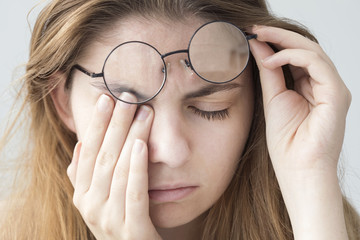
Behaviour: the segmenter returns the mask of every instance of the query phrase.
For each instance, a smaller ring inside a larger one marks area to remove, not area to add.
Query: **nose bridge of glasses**
[[[170,56],[173,55],[181,53],[185,53],[187,54],[186,57],[181,57],[179,61],[182,66],[187,69],[188,72],[192,74],[192,68],[190,63],[188,59],[188,49],[184,49],[182,50],[178,50],[166,53],[161,55],[162,59],[163,59],[167,69],[168,74],[169,73],[171,65],[170,61],[166,61],[165,58]],[[163,72],[165,72],[165,69],[163,69]]]
[[[166,53],[161,55],[162,59],[163,59],[171,55],[177,54],[180,53],[184,53],[188,54],[189,53],[188,49],[184,49],[182,50],[178,50]]]

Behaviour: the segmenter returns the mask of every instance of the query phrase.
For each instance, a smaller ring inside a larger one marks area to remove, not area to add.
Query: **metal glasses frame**
[[[115,47],[107,56],[105,60],[102,68],[102,72],[99,73],[91,72],[86,69],[78,64],[74,65],[73,68],[78,70],[83,73],[92,78],[97,78],[102,77],[104,81],[105,86],[112,96],[119,100],[129,104],[142,104],[151,100],[157,96],[160,92],[165,84],[167,77],[167,69],[166,64],[164,59],[169,56],[175,54],[182,53],[186,53],[189,60],[188,62],[185,58],[185,64],[193,71],[202,79],[207,82],[215,84],[220,84],[227,83],[235,79],[240,76],[242,72],[246,69],[250,56],[250,49],[248,41],[252,39],[257,39],[257,34],[250,35],[246,35],[240,28],[233,24],[229,22],[218,20],[214,21],[208,22],[201,26],[195,31],[190,40],[187,49],[183,49],[169,52],[164,54],[162,54],[153,46],[145,42],[139,41],[128,41],[120,44]],[[138,102],[134,103],[132,102],[128,102],[119,98],[113,94],[108,85],[106,81],[104,72],[105,66],[107,61],[111,55],[115,50],[123,45],[130,43],[139,43],[144,44],[154,49],[159,55],[163,63],[164,69],[163,67],[164,78],[162,83],[158,91],[151,97],[143,101]],[[196,72],[191,62],[190,52],[190,48],[192,41],[194,37],[201,29],[209,24],[215,23],[220,22],[229,24],[237,28],[247,41],[247,47],[249,54],[244,68],[237,76],[232,79],[222,82],[214,82],[204,78],[200,74]]]

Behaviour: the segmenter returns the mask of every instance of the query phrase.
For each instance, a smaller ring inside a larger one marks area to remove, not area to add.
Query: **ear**
[[[70,97],[71,89],[67,89],[65,86],[66,80],[67,79],[65,75],[61,73],[58,72],[53,75],[51,80],[58,83],[56,87],[50,93],[50,95],[54,104],[56,110],[59,116],[64,123],[71,131],[76,132],[75,124],[71,108],[70,101]]]

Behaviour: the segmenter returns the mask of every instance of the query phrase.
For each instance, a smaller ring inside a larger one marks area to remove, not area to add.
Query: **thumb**
[[[263,98],[265,110],[266,112],[267,107],[273,98],[283,92],[287,90],[283,73],[281,67],[273,69],[269,69],[264,66],[262,61],[268,57],[273,56],[274,52],[268,44],[264,42],[261,42],[256,39],[251,39],[253,40],[249,41],[251,51],[256,61],[257,65],[259,69],[260,76],[260,80],[262,88]]]

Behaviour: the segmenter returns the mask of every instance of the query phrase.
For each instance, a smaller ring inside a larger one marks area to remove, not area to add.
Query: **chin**
[[[192,209],[189,208],[189,206],[184,206],[180,203],[164,203],[158,204],[150,205],[150,216],[153,223],[155,227],[160,228],[173,228],[184,225],[190,222],[199,216],[202,212],[197,213]]]

